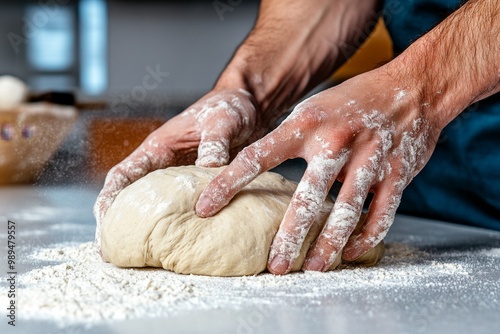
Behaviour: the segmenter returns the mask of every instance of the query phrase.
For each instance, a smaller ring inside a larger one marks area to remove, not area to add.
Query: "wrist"
[[[471,104],[487,97],[500,91],[500,78],[498,64],[498,53],[499,49],[498,34],[493,32],[499,28],[497,21],[491,19],[494,12],[500,12],[499,2],[493,1],[472,0],[467,2],[459,9],[432,30],[419,39],[399,56],[387,65],[388,70],[394,77],[410,86],[417,96],[422,110],[438,125],[443,128]]]
[[[256,26],[238,50],[216,84],[216,89],[244,89],[252,94],[262,114],[271,119],[279,117],[308,92],[331,75],[335,69],[345,61],[345,52],[341,52],[342,45],[356,45],[359,38],[354,32],[364,27],[372,20],[380,0],[345,0],[339,1],[315,0],[310,3],[300,0],[288,2],[272,1],[263,1]]]
[[[428,51],[433,49],[433,41],[429,39],[421,39],[411,46],[403,53],[385,66],[388,74],[401,88],[409,92],[412,98],[414,107],[419,109],[421,114],[431,121],[441,130],[465,109],[474,102],[474,95],[470,88],[470,83],[460,78],[460,73],[453,64],[447,65],[442,63],[444,59],[440,59],[438,54]]]
[[[255,56],[259,52],[248,46],[242,45],[238,50],[233,58],[221,75],[214,86],[214,90],[241,90],[247,92],[251,95],[252,102],[261,118],[270,124],[280,117],[291,106],[280,100],[280,84],[288,80],[285,76],[290,70],[286,65],[282,64],[270,65]]]
[[[279,116],[294,104],[310,89],[321,81],[327,78],[332,69],[323,68],[322,78],[318,78],[319,70],[323,63],[331,64],[335,61],[337,52],[335,43],[327,43],[323,32],[334,28],[335,19],[331,17],[335,7],[330,0],[314,0],[309,5],[301,0],[285,2],[271,0],[262,2],[259,17],[254,28],[245,41],[240,47],[228,67],[228,71],[238,72],[249,91],[255,98],[260,108],[264,114],[271,114]],[[329,37],[330,41],[336,40],[336,33],[331,33]]]

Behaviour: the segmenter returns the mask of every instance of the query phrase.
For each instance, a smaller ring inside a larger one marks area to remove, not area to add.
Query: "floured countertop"
[[[94,225],[91,208],[98,189],[73,186],[69,187],[20,187],[0,188],[0,243],[6,245],[6,220],[16,221],[17,230],[18,278],[18,316],[16,328],[9,327],[3,319],[0,325],[1,333],[133,333],[137,332],[164,333],[366,333],[494,333],[500,326],[500,233],[414,218],[399,216],[387,238],[387,252],[381,263],[375,268],[346,268],[327,273],[306,272],[282,276],[267,274],[249,277],[225,278],[179,275],[159,269],[121,269],[101,262],[92,244]],[[2,276],[6,271],[6,247],[2,245],[1,258]],[[0,293],[0,309],[9,302],[5,293]],[[2,279],[0,288],[6,291],[6,280]]]

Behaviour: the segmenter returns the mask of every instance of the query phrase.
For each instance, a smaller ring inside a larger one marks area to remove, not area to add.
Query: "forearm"
[[[402,54],[386,66],[390,75],[394,76],[395,80],[404,80],[400,83],[415,94],[424,113],[430,113],[432,118],[436,119],[439,125],[443,127],[450,122],[460,113],[471,104],[496,93],[500,91],[500,2],[496,0],[471,0],[417,41]]]
[[[257,106],[264,117],[270,121],[278,117],[312,88],[327,78],[339,66],[345,61],[345,53],[341,51],[341,45],[353,45],[358,47],[356,39],[360,30],[365,31],[370,21],[376,22],[376,11],[380,0],[316,0],[312,1],[300,0],[287,1],[263,0],[261,6],[258,20],[253,30],[237,51],[216,85],[216,89],[241,88],[250,91],[255,98]]]

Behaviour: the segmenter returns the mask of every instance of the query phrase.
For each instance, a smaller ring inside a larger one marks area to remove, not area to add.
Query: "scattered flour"
[[[485,256],[489,257],[500,258],[500,248],[490,248],[492,249],[483,250],[479,252],[479,254]]]
[[[407,94],[405,90],[400,90],[398,89],[396,94],[395,96],[395,100],[398,101],[402,100],[406,95]]]
[[[192,176],[185,175],[181,175],[176,177],[176,180],[179,185],[179,188],[185,189],[186,188],[193,192],[194,192],[197,185],[197,180],[192,177]]]
[[[160,269],[122,269],[102,262],[93,243],[62,244],[46,249],[37,250],[31,256],[31,260],[43,266],[20,275],[19,308],[23,310],[21,318],[54,321],[61,327],[80,324],[90,327],[105,322],[142,318],[169,317],[199,309],[237,309],[250,305],[262,307],[269,305],[285,305],[298,299],[300,303],[319,304],[326,297],[363,291],[367,298],[374,293],[399,288],[413,288],[427,284],[436,284],[446,278],[456,280],[458,276],[468,280],[472,268],[464,263],[437,259],[428,253],[399,243],[387,244],[385,256],[377,268],[354,268],[345,266],[340,270],[326,273],[308,272],[277,276],[266,273],[255,276],[226,278],[176,274]],[[498,256],[499,249],[493,251]]]

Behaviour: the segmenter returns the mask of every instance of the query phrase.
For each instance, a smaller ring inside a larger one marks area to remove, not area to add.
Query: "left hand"
[[[233,152],[237,150],[265,134],[269,130],[254,105],[254,97],[249,93],[240,89],[214,89],[180,114],[171,119],[147,137],[141,145],[129,156],[110,170],[106,178],[104,186],[99,195],[94,206],[94,214],[96,218],[96,244],[100,245],[101,226],[108,209],[121,191],[127,186],[149,173],[155,170],[172,166],[187,165],[195,163],[197,166],[214,167],[225,165]]]
[[[415,87],[391,74],[382,66],[376,70],[358,76],[338,86],[320,93],[297,105],[290,116],[280,126],[263,138],[242,150],[230,165],[208,185],[197,202],[196,211],[200,217],[212,216],[228,203],[243,187],[262,173],[289,159],[299,157],[307,160],[308,166],[293,196],[270,250],[268,268],[272,273],[283,274],[289,272],[298,256],[303,242],[323,203],[334,181],[338,179],[344,182],[333,209],[321,233],[308,253],[302,269],[307,270],[326,271],[344,248],[343,257],[347,260],[354,260],[379,243],[385,236],[392,223],[404,189],[412,179],[425,166],[433,151],[442,127],[437,117],[431,116]],[[369,192],[375,193],[364,226],[359,234],[351,235],[360,217],[364,202]]]

